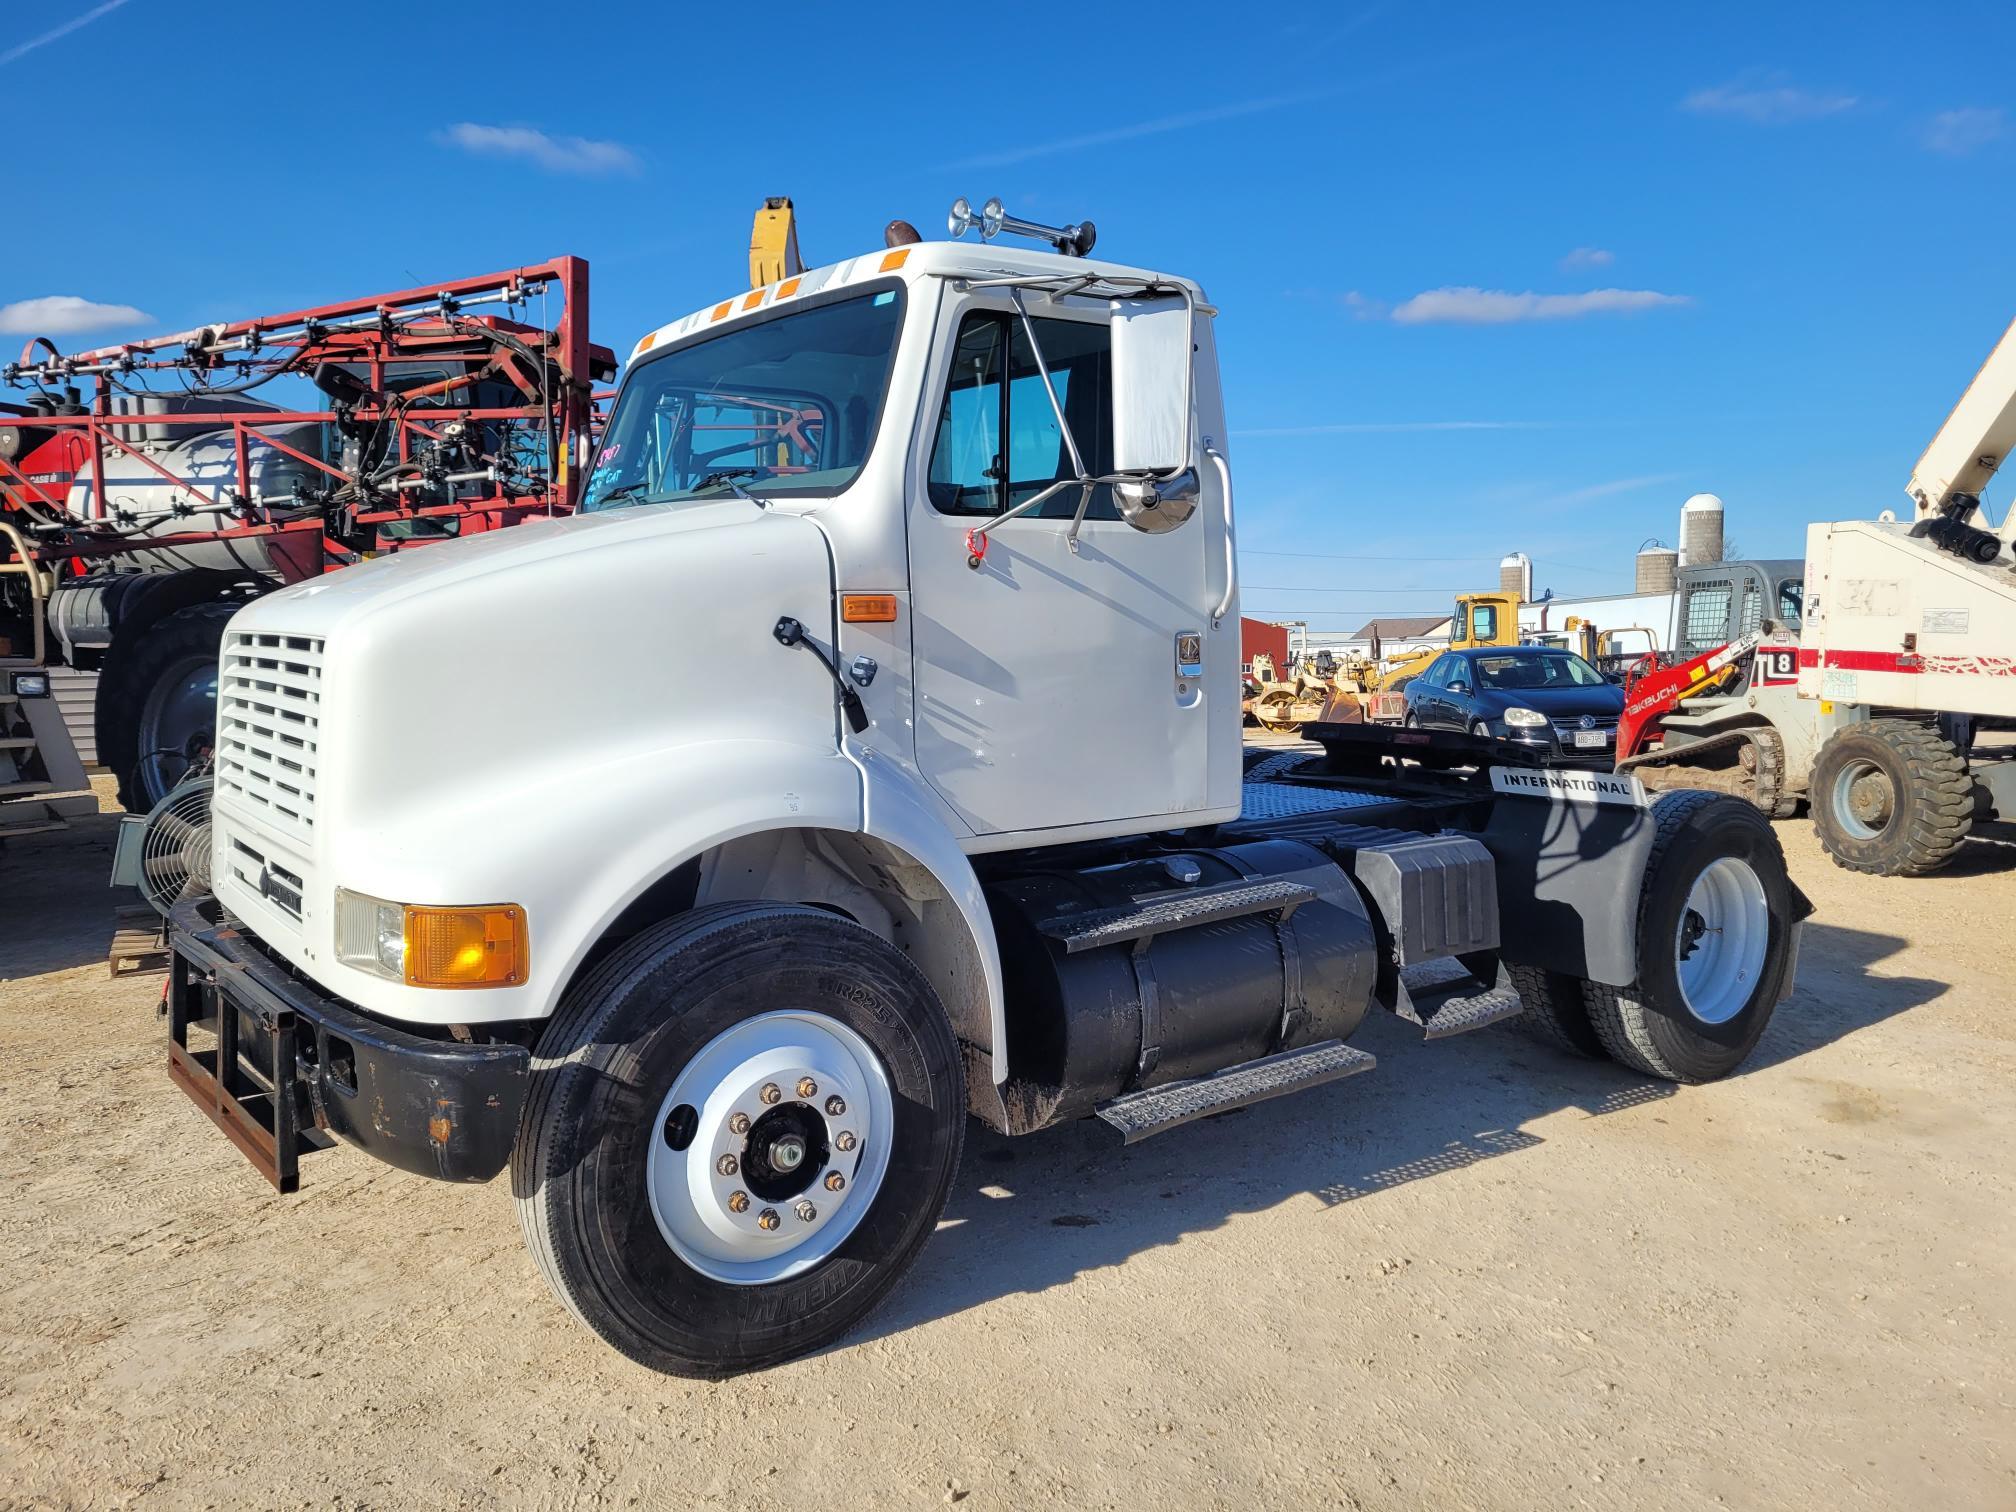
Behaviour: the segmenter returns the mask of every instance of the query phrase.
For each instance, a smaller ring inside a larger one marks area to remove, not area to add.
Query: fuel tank
[[[1297,841],[1271,840],[1188,850],[1101,866],[1024,872],[995,880],[986,890],[1002,948],[1012,1080],[1001,1089],[1014,1133],[1086,1115],[1110,1098],[1354,1032],[1372,1001],[1378,967],[1375,929],[1351,878],[1321,852]]]

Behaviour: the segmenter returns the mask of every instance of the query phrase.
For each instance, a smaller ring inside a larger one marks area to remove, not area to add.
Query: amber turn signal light
[[[405,911],[405,976],[409,985],[434,988],[477,988],[521,985],[527,978],[529,950],[525,911],[515,904],[462,908],[410,906]]]
[[[894,594],[848,593],[841,596],[841,619],[848,623],[892,623],[898,618],[898,601]]]

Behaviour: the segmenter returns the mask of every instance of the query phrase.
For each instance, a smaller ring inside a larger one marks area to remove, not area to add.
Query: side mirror
[[[1467,695],[1471,690],[1467,681],[1457,679],[1447,683],[1447,690],[1452,693]]]
[[[1193,316],[1189,301],[1180,298],[1114,299],[1111,321],[1113,472],[1123,478],[1112,485],[1117,504],[1127,523],[1150,534],[1180,527],[1194,512],[1202,495],[1194,457],[1192,361]]]

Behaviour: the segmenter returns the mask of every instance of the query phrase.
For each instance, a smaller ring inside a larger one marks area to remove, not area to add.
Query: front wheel
[[[860,925],[815,908],[735,902],[703,908],[650,930],[618,951],[571,992],[541,1042],[511,1173],[522,1226],[540,1270],[569,1310],[607,1342],[642,1365],[676,1375],[721,1376],[774,1364],[831,1343],[863,1319],[894,1285],[935,1227],[957,1170],[965,1116],[962,1064],[953,1032],[934,991],[908,957]]]
[[[1747,1058],[1765,1029],[1794,964],[1796,929],[1810,908],[1788,878],[1781,848],[1767,818],[1746,801],[1702,791],[1677,791],[1661,797],[1651,810],[1656,832],[1640,891],[1636,926],[1637,980],[1625,987],[1588,983],[1589,1021],[1604,1050],[1615,1060],[1649,1076],[1687,1084],[1728,1076]]]
[[[1973,782],[1961,753],[1938,729],[1904,720],[1882,719],[1842,728],[1829,738],[1815,761],[1809,794],[1815,829],[1822,846],[1838,865],[1851,870],[1886,876],[1921,876],[1945,866],[1965,843],[1973,821]]]

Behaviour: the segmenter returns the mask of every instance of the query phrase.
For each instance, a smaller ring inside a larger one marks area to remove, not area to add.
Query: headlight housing
[[[337,960],[391,981],[427,988],[479,988],[521,985],[528,977],[529,945],[525,910],[514,904],[445,907],[403,904],[340,888],[336,892],[335,933]]]
[[[1522,707],[1514,707],[1506,710],[1503,717],[1508,726],[1520,728],[1537,728],[1546,726],[1549,722],[1546,716],[1538,711]]]

